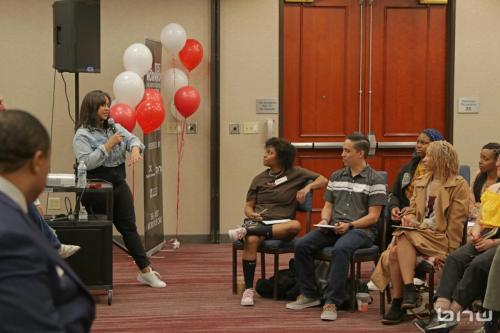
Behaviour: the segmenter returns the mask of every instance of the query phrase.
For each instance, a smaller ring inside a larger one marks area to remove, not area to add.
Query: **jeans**
[[[61,247],[61,243],[54,232],[46,222],[39,212],[34,204],[30,204],[28,207],[28,213],[29,217],[33,220],[37,227],[42,233],[49,242],[52,247],[57,250]]]
[[[485,292],[488,279],[488,274],[496,251],[496,247],[491,248],[481,253],[480,254],[470,242],[451,253],[446,260],[436,297],[442,297],[450,300],[454,300],[464,308],[470,305],[476,299],[483,297]]]
[[[296,241],[295,246],[295,259],[296,277],[302,294],[309,298],[319,298],[317,287],[315,283],[314,270],[315,272],[314,259],[314,255],[323,248],[330,246],[334,246],[330,272],[328,278],[328,285],[325,291],[324,297],[327,304],[334,304],[337,306],[341,306],[345,299],[345,292],[350,262],[351,256],[356,249],[369,247],[373,244],[372,240],[368,237],[359,229],[355,229],[349,230],[345,235],[337,235],[330,231],[326,233],[317,229],[312,231]]]
[[[126,182],[122,182],[114,185],[113,192],[113,223],[122,236],[126,247],[139,269],[142,269],[150,265],[150,263],[139,235],[137,229],[135,222],[135,213],[133,200],[131,192]],[[106,201],[105,194],[101,193],[92,193],[86,192],[81,199],[89,214],[106,214]]]

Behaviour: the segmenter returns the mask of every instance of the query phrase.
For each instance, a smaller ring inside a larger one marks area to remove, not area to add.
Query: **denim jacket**
[[[142,153],[145,147],[137,137],[129,132],[119,124],[115,124],[118,133],[122,135],[123,139],[121,143],[114,146],[110,152],[106,152],[104,145],[114,134],[110,128],[106,130],[95,128],[88,128],[80,127],[75,134],[73,141],[73,149],[78,163],[83,160],[89,171],[101,166],[108,167],[115,167],[124,163],[126,159],[126,151],[131,151],[132,147],[138,146]]]

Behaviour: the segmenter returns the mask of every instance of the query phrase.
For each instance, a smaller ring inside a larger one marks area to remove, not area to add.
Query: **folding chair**
[[[294,240],[288,241],[275,240],[271,239],[269,240],[264,240],[257,250],[261,255],[261,274],[262,278],[266,278],[265,265],[265,255],[268,254],[274,255],[274,276],[277,277],[279,269],[279,254],[294,253]],[[233,294],[236,294],[237,290],[236,282],[237,270],[237,251],[244,249],[243,241],[239,240],[240,241],[234,241],[232,245],[232,286]],[[311,190],[307,195],[304,202],[298,206],[297,210],[300,211],[306,212],[306,228],[308,232],[310,229],[310,224],[312,207],[313,191]],[[277,278],[275,278],[273,288],[273,298],[276,299],[278,298]]]

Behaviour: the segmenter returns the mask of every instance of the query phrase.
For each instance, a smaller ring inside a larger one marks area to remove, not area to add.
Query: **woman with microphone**
[[[79,121],[76,125],[77,130],[73,140],[73,148],[77,160],[77,164],[83,161],[87,168],[87,179],[102,179],[113,184],[113,223],[122,236],[126,247],[133,258],[140,271],[137,277],[138,281],[156,288],[162,288],[166,286],[158,273],[151,268],[150,263],[136,228],[134,205],[131,192],[126,182],[125,162],[127,150],[130,154],[130,166],[143,159],[141,155],[144,146],[139,139],[124,128],[108,119],[111,98],[106,92],[96,90],[88,93],[84,98],[81,105]],[[106,200],[98,193],[86,193],[82,197],[82,202],[90,214],[106,214]]]

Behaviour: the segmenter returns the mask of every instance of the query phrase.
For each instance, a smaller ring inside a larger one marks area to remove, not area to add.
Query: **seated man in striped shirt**
[[[324,320],[336,320],[337,316],[336,308],[342,304],[346,296],[345,290],[351,256],[356,249],[370,247],[377,237],[377,223],[382,210],[386,202],[386,187],[384,179],[373,169],[366,162],[369,149],[369,142],[367,137],[359,134],[350,134],[346,139],[343,145],[342,157],[345,167],[332,173],[324,197],[325,203],[321,213],[321,221],[317,224],[332,226],[319,228],[310,232],[295,243],[295,262],[297,282],[299,283],[301,293],[295,302],[286,304],[287,308],[297,310],[319,305],[321,296],[326,300],[320,318]],[[332,264],[328,279],[328,285],[323,295],[319,295],[316,287],[314,273],[314,256],[318,251],[329,246],[334,246]]]

